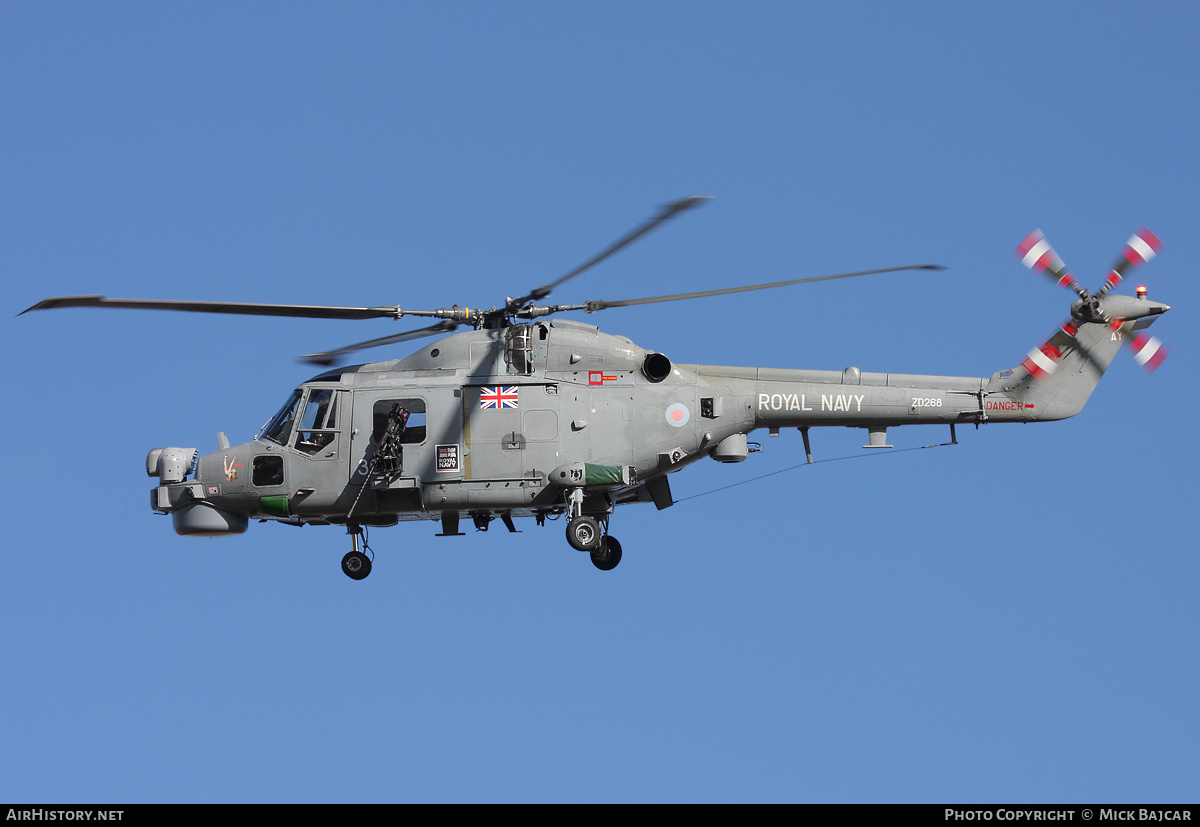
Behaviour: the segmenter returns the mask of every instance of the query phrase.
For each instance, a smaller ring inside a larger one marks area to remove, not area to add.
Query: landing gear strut
[[[362,580],[370,574],[372,567],[371,557],[366,553],[369,549],[364,538],[362,545],[363,550],[360,551],[360,539],[363,535],[362,526],[352,525],[347,528],[352,538],[353,549],[342,558],[342,571],[353,580]]]
[[[568,542],[575,550],[588,552],[594,565],[601,570],[606,571],[613,569],[620,563],[622,552],[620,543],[608,534],[608,522],[611,511],[611,501],[608,512],[603,519],[603,527],[598,519],[583,514],[584,493],[582,488],[576,487],[568,491],[566,496],[568,521],[566,532]]]

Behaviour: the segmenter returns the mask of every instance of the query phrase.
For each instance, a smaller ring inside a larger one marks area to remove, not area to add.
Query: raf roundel
[[[688,409],[684,404],[676,403],[671,405],[666,409],[665,416],[668,423],[675,427],[681,427],[687,424],[690,418],[690,413]]]

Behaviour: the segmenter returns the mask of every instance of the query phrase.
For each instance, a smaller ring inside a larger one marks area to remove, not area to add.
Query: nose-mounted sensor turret
[[[146,464],[146,468],[148,476],[159,478],[163,485],[183,482],[191,472],[198,455],[197,448],[185,448],[169,447],[160,449],[155,449],[148,453]]]

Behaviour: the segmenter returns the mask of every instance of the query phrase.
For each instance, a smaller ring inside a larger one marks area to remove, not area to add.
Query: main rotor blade
[[[452,332],[458,327],[460,323],[447,320],[425,328],[421,328],[394,335],[370,340],[323,353],[308,354],[302,357],[302,361],[320,365],[335,365],[346,355],[362,350],[394,343]]]
[[[244,315],[345,319],[397,318],[405,314],[399,307],[345,307],[222,302],[125,299],[110,299],[97,295],[48,298],[21,312],[70,307],[90,307],[178,311]]]
[[[509,307],[513,309],[520,307],[530,301],[543,299],[555,288],[604,260],[639,238],[680,213],[704,203],[712,196],[691,196],[663,206],[657,214],[612,244],[600,253],[554,281],[535,289],[527,295],[509,301]]]
[[[616,307],[621,307],[737,293],[781,287],[797,284],[909,270],[942,270],[946,268],[936,265],[911,265],[907,266],[812,277],[746,286],[619,301],[588,301],[582,307],[589,312]]]

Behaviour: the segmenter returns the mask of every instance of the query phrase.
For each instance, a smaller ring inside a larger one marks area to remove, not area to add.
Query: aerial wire
[[[811,465],[847,460],[859,459],[885,455],[896,454],[946,446],[958,444],[954,442],[947,442],[906,448],[878,451],[867,454],[855,454],[803,462],[744,480],[732,483],[703,492],[673,500],[676,504],[743,485],[751,483]]]

